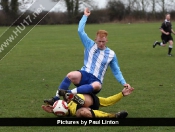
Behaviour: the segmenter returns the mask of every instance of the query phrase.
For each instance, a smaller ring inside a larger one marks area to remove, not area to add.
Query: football
[[[63,100],[57,100],[53,105],[53,110],[54,114],[58,116],[62,116],[66,115],[66,114],[68,111],[68,104]]]

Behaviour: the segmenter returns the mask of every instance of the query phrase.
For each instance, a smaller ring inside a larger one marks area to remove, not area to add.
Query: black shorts
[[[99,100],[99,99],[95,94],[91,93],[87,94],[90,95],[92,97],[93,101],[93,106],[92,104],[89,108],[93,109],[94,110],[98,110],[100,105]],[[77,106],[76,110],[77,110],[83,107],[84,106],[78,105]]]
[[[88,94],[93,98],[93,105],[90,106],[90,108],[94,110],[98,110],[100,105],[99,98],[93,93]]]
[[[173,41],[173,37],[170,35],[161,35],[161,37],[163,44],[165,44],[171,40]]]

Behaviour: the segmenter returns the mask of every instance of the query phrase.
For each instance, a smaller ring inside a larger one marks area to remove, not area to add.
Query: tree
[[[11,0],[10,6],[10,10],[12,11],[10,11],[12,15],[16,16],[18,12],[18,6],[19,8],[18,0]]]
[[[126,7],[130,13],[134,8],[135,0],[127,0]]]
[[[156,2],[156,0],[151,0],[150,4],[152,7],[152,13],[155,14]]]
[[[149,5],[149,1],[151,0],[134,0],[134,3],[136,7],[136,10],[138,11],[141,10],[144,14],[148,9]]]
[[[149,2],[148,0],[141,0],[142,13],[143,11],[145,14],[146,8],[147,6],[148,8]]]
[[[159,8],[159,9],[162,13],[164,16],[166,12],[170,12],[170,11],[174,10],[174,5],[173,5],[175,2],[174,0],[157,0],[156,3],[157,1],[157,6],[155,7]]]
[[[165,9],[166,11],[165,6],[165,0],[161,0],[162,13],[165,13]]]
[[[2,8],[5,13],[8,13],[9,11],[9,0],[1,0],[1,4],[0,2]]]
[[[9,0],[11,1],[7,0],[1,0],[0,4],[2,8],[5,13],[12,13],[12,15],[17,14],[18,8],[18,0]]]
[[[68,18],[70,23],[72,23],[77,16],[81,9],[81,8],[85,7],[89,7],[93,8],[93,3],[92,5],[93,1],[91,0],[51,0],[55,2],[62,1],[64,2],[67,10]]]
[[[114,19],[121,20],[124,18],[125,12],[125,5],[119,0],[111,0],[107,3],[107,7],[109,11],[110,20],[116,20]]]
[[[24,11],[29,7],[31,7],[29,6],[35,2],[34,0],[20,0],[18,3],[18,9],[22,11]]]

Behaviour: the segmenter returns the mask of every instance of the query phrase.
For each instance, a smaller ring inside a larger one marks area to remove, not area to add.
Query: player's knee
[[[173,45],[173,41],[169,41],[169,45],[172,46]]]
[[[72,79],[74,75],[74,72],[69,72],[67,75],[67,76],[71,81],[71,77]]]
[[[92,113],[90,112],[90,108],[82,108],[78,109],[76,113],[76,117],[80,117],[78,118],[82,117],[87,118],[92,118]]]
[[[69,72],[67,75],[68,78],[73,82],[79,80],[80,77],[81,79],[81,73],[78,71],[71,71],[73,72]]]
[[[91,84],[94,90],[100,90],[101,88],[101,84],[99,82],[95,82]]]

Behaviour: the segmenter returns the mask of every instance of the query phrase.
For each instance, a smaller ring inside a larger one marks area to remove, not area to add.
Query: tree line
[[[50,0],[50,2],[53,2],[58,1],[65,5],[66,11],[64,12],[59,11],[55,12],[51,12],[47,13],[49,11],[45,11],[41,13],[37,16],[36,20],[31,23],[32,24],[36,24],[39,20],[43,20],[38,24],[68,24],[77,23],[80,19],[83,13],[84,6],[85,7],[89,7],[93,13],[92,12],[91,17],[89,17],[88,23],[95,23],[116,22],[126,22],[130,23],[138,21],[158,21],[164,19],[164,14],[168,13],[172,14],[172,19],[174,19],[175,13],[174,7],[175,5],[175,1],[173,0],[109,0],[107,3],[105,8],[101,9],[98,8],[98,7],[93,0]],[[23,5],[28,4],[30,4],[30,0],[27,1],[23,0],[0,0],[0,7],[1,5],[0,12],[0,25],[6,25],[4,26],[10,25],[22,14],[21,7],[26,7]],[[32,14],[33,12],[29,10],[28,10],[14,23],[18,24],[28,15]],[[48,14],[44,19],[42,19],[45,14]]]

